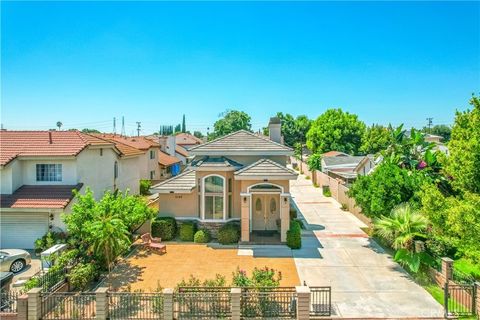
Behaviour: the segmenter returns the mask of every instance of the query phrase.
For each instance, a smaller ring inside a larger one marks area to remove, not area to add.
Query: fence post
[[[165,320],[173,320],[174,312],[174,301],[173,297],[174,293],[174,290],[170,288],[165,288],[167,289],[163,289],[163,302],[164,300],[163,313],[164,317],[162,318]]]
[[[445,318],[448,318],[449,313],[448,308],[449,297],[448,280],[446,280],[444,284],[444,314]]]
[[[28,320],[39,320],[41,317],[41,295],[42,288],[34,288],[27,292],[28,296]]]
[[[453,260],[447,257],[443,257],[442,259],[441,257],[441,272],[445,282],[449,282],[448,281],[453,279]]]
[[[241,288],[231,288],[231,293],[230,291],[231,299],[231,319],[234,320],[240,320],[241,316]]]
[[[297,318],[295,319],[302,320],[308,320],[310,317],[310,303],[311,295],[310,288],[307,286],[296,286],[297,301],[296,306]]]
[[[96,299],[96,319],[99,320],[106,320],[108,317],[109,303],[107,293],[109,288],[105,287],[100,287],[95,291]]]
[[[17,320],[27,320],[28,314],[28,297],[25,293],[17,298]]]
[[[473,309],[476,311],[476,315],[479,316],[480,316],[480,282],[475,282],[475,290],[474,288],[475,296],[476,300],[474,300],[475,305],[476,309],[477,310]]]

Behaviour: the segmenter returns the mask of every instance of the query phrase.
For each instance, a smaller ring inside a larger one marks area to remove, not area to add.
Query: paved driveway
[[[294,200],[308,224],[309,231],[304,232],[302,239],[302,249],[293,251],[295,263],[301,282],[305,281],[310,286],[331,286],[334,309],[337,316],[358,318],[375,317],[441,317],[444,309],[420,286],[416,284],[400,266],[360,229],[364,224],[350,213],[340,210],[340,206],[335,200],[323,196],[320,188],[314,188],[309,180],[300,175],[297,180],[291,184],[291,192]]]

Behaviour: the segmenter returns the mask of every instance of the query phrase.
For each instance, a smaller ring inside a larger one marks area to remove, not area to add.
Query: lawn
[[[238,267],[250,274],[255,267],[261,268],[266,266],[282,272],[281,286],[291,286],[300,285],[300,281],[298,276],[293,258],[277,257],[265,257],[239,256],[236,249],[216,249],[200,244],[168,244],[167,254],[161,255],[138,249],[115,268],[110,275],[112,286],[116,289],[124,290],[128,288],[132,290],[155,291],[157,287],[168,288],[173,288],[183,279],[187,280],[191,274],[202,280],[214,278],[216,274],[224,275],[228,283],[231,283],[232,274]]]

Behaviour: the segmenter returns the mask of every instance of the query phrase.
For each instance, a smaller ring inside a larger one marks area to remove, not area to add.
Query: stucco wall
[[[196,190],[195,190],[190,194],[159,194],[159,216],[186,217],[199,218],[198,197]]]
[[[76,163],[75,159],[59,159],[57,160],[22,160],[22,179],[24,185],[73,185],[77,183],[77,172]],[[36,164],[62,164],[62,181],[36,181]]]
[[[123,191],[129,189],[131,194],[139,194],[139,186],[140,176],[138,168],[138,163],[139,159],[137,156],[132,158],[128,158],[122,159],[118,161],[119,165],[119,175],[117,179],[116,184],[117,188]]]
[[[13,192],[12,187],[12,169],[10,165],[1,169],[0,170],[0,194],[10,194]]]
[[[84,188],[89,187],[94,192],[95,198],[99,199],[106,190],[113,190],[114,182],[114,164],[117,159],[117,154],[112,149],[104,148],[100,154],[100,149],[87,149],[81,152],[77,157],[77,164],[78,182],[84,183]]]

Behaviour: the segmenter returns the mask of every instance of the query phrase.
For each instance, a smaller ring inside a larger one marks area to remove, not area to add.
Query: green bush
[[[45,234],[45,235],[38,239],[34,241],[35,251],[37,253],[39,253],[45,250],[46,250],[56,244],[63,243],[65,243],[66,238],[66,234],[62,232],[54,232],[50,231]]]
[[[180,227],[180,239],[183,241],[193,241],[196,228],[196,226],[194,222],[182,222],[181,226]]]
[[[291,207],[290,210],[290,220],[293,220],[297,218],[297,210],[293,207]]]
[[[177,223],[175,219],[171,217],[159,217],[161,218],[156,218],[152,223],[151,229],[152,231],[152,236],[155,237],[160,237],[163,241],[167,241],[171,240],[175,238],[177,233]]]
[[[329,186],[323,186],[323,195],[327,197],[331,197],[331,192]]]
[[[237,243],[240,239],[240,227],[238,224],[232,223],[227,223],[219,229],[218,234],[218,239],[219,243],[224,244],[230,244]]]
[[[149,190],[151,186],[151,180],[140,180],[140,194],[143,195],[150,195],[150,191]]]
[[[208,230],[204,229],[205,230],[199,230],[195,233],[194,238],[194,242],[197,243],[208,243],[210,240],[210,234]]]
[[[297,249],[301,248],[301,227],[298,221],[294,220],[290,222],[290,227],[288,231],[287,232],[287,245],[292,249]]]
[[[85,264],[81,263],[72,268],[68,276],[69,278],[69,282],[75,289],[82,290],[86,289],[89,284],[98,276],[98,271],[94,264],[90,263]]]

